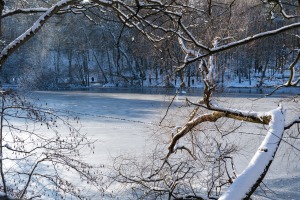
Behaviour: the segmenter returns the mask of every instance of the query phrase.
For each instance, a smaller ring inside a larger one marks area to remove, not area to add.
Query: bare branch
[[[300,116],[299,118],[294,120],[288,124],[286,125],[285,125],[284,129],[286,130],[290,129],[293,125],[298,124],[300,124]]]

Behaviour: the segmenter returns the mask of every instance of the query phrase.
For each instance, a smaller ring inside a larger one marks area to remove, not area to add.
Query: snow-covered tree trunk
[[[281,141],[284,132],[285,122],[285,113],[281,107],[267,113],[271,116],[271,120],[269,124],[269,128],[268,132],[260,146],[255,154],[246,168],[237,178],[229,188],[218,200],[233,200],[250,199],[250,197],[263,180],[275,156],[277,150]]]

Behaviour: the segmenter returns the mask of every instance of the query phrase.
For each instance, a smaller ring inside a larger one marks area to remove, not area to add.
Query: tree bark
[[[0,40],[2,36],[2,15],[4,8],[5,4],[4,0],[0,0]]]

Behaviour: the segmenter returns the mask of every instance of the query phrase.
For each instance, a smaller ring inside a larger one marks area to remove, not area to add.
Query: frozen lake
[[[94,139],[97,139],[95,154],[87,157],[88,161],[95,164],[102,164],[106,165],[110,163],[110,159],[121,154],[140,154],[152,148],[153,141],[151,140],[159,128],[158,125],[166,111],[170,101],[173,97],[170,91],[165,92],[152,90],[144,91],[125,90],[121,91],[108,89],[101,91],[58,91],[36,92],[27,95],[34,99],[39,99],[43,102],[47,102],[49,106],[58,109],[70,110],[76,112],[80,116],[82,124],[82,132],[84,132]],[[264,181],[273,191],[266,192],[269,197],[257,197],[257,199],[300,199],[300,166],[298,165],[300,156],[300,152],[296,150],[289,144],[282,142],[276,159],[267,175],[267,179]],[[237,166],[237,172],[241,172],[246,165],[258,146],[262,138],[263,131],[255,125],[243,126],[238,130],[240,137],[233,136],[233,140],[243,147],[240,153],[234,158]],[[240,109],[247,109],[255,111],[267,111],[276,107],[281,102],[280,98],[269,98],[252,101],[258,95],[252,94],[249,99],[249,94],[243,95],[234,93],[219,98],[222,103],[228,106]],[[183,125],[186,119],[187,113],[191,108],[182,107],[184,104],[182,98],[176,98],[174,105],[169,112],[172,117],[171,125]],[[299,113],[300,104],[297,102],[290,102],[285,104],[289,115],[293,116]],[[293,145],[299,148],[299,141],[295,140]],[[196,101],[195,93],[190,99]],[[261,189],[259,194],[264,195]],[[172,124],[175,120],[176,124]],[[231,98],[234,96],[238,98]]]

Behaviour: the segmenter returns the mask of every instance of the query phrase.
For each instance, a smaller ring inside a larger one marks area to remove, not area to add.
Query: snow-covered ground
[[[170,95],[147,93],[149,94],[136,93],[132,90],[124,91],[121,93],[107,92],[75,91],[41,92],[35,92],[29,95],[33,98],[38,98],[42,101],[47,102],[49,106],[69,110],[76,112],[80,115],[83,127],[82,131],[88,133],[89,136],[97,140],[95,154],[87,157],[88,161],[94,164],[99,164],[108,165],[113,157],[122,154],[134,154],[141,155],[148,149],[152,148],[151,136],[158,129],[157,124],[165,113],[169,102],[174,96]],[[266,185],[259,189],[255,195],[255,199],[300,199],[300,175],[299,152],[293,148],[288,144],[283,142],[274,162],[271,167],[264,182]],[[243,127],[239,130],[240,137],[232,136],[232,140],[243,147],[242,151],[234,158],[235,160],[237,173],[241,173],[247,165],[263,138],[260,134],[266,133],[254,124]],[[228,106],[244,110],[247,109],[254,111],[268,111],[277,107],[281,100],[278,98],[268,98],[253,101],[255,97],[249,98],[249,94],[245,94],[246,98],[242,94],[238,94],[233,98],[234,94],[229,97],[220,97],[220,101]],[[288,109],[288,115],[292,117],[296,114],[300,106],[298,102],[287,102],[282,104]],[[175,105],[183,105],[182,98],[175,99]],[[179,125],[185,121],[181,114],[181,119],[177,120]],[[190,99],[196,100],[195,96]],[[299,145],[297,142],[293,145]]]

